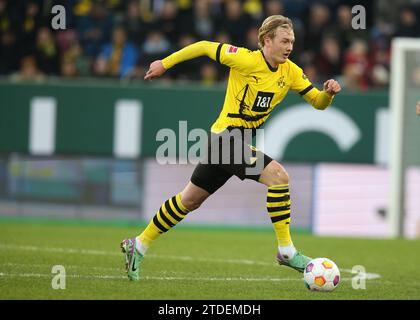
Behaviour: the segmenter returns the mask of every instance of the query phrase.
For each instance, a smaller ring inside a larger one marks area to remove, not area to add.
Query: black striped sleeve
[[[304,95],[312,89],[315,87],[311,84],[312,85],[310,85],[298,93],[301,95]]]
[[[217,48],[216,55],[216,60],[218,63],[222,63],[220,61],[220,57],[221,49],[223,45],[224,44],[220,43]]]

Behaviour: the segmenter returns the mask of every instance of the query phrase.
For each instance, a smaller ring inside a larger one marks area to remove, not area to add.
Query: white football
[[[321,291],[328,292],[332,291],[336,288],[340,281],[340,273],[339,269],[335,263],[331,260],[327,258],[315,258],[308,263],[304,271],[304,282],[307,288],[312,291]]]

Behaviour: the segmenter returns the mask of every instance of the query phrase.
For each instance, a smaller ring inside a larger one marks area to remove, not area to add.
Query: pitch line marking
[[[299,281],[303,281],[303,278],[264,278],[230,277],[197,277],[163,276],[142,276],[142,280],[174,281],[219,281],[223,282],[230,281],[257,282],[278,282]],[[72,274],[66,273],[66,277],[70,278],[83,279],[105,279],[114,280],[127,279],[127,276],[107,275],[94,274],[90,275]],[[7,277],[14,278],[12,277],[35,278],[50,278],[54,275],[46,273],[12,273],[0,272],[0,277]],[[341,281],[351,281],[351,278],[342,278]]]
[[[164,272],[159,271],[158,274],[172,274],[175,276],[143,276],[142,279],[161,280],[184,280],[207,281],[299,281],[303,279],[289,278],[278,278],[270,276],[262,277],[258,278],[238,277],[195,277],[191,278],[190,274],[187,272],[170,271],[172,272],[162,271]],[[83,278],[118,279],[122,278],[126,280],[126,276],[114,275],[83,275],[71,273],[67,273],[67,276],[75,278]],[[89,267],[78,265],[66,265],[66,268],[73,269],[81,269],[88,270],[86,269],[104,270],[120,272],[124,272],[123,268],[101,267]],[[37,273],[4,273],[0,272],[0,276],[11,277],[16,277],[20,275],[24,277],[51,277],[51,274]],[[49,268],[52,266],[48,264],[35,264],[13,263],[8,262],[0,264],[1,265],[15,267],[30,267]],[[180,274],[188,274],[188,277],[176,276]]]
[[[120,252],[86,249],[62,248],[52,247],[26,246],[4,244],[0,244],[0,248],[33,251],[56,252],[61,253],[76,254],[99,255],[112,255],[119,256],[122,254]],[[272,266],[277,264],[275,262],[271,263],[244,259],[218,259],[202,258],[187,256],[158,255],[154,254],[148,254],[147,257],[150,258],[165,259],[169,259],[187,261],[213,262],[222,263],[244,264],[247,265]],[[366,280],[378,279],[381,278],[381,275],[376,273],[359,273],[359,276],[364,275]],[[352,270],[343,268],[339,271],[344,272],[352,274]]]

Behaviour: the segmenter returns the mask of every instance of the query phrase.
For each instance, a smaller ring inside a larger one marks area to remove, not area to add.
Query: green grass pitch
[[[112,299],[171,300],[186,299],[190,300],[223,299],[233,300],[313,299],[420,299],[420,241],[396,240],[379,240],[321,237],[295,232],[293,236],[295,245],[305,254],[315,257],[325,256],[334,260],[341,269],[342,281],[333,293],[308,292],[303,283],[302,275],[286,267],[280,267],[274,263],[276,244],[273,231],[266,229],[203,228],[181,225],[158,239],[150,250],[142,266],[142,279],[138,282],[128,282],[124,271],[123,256],[118,249],[122,238],[137,235],[140,229],[128,226],[116,226],[74,225],[43,223],[21,223],[16,220],[0,220],[0,299]],[[356,290],[352,286],[351,268],[356,265],[363,265],[368,275],[365,289]],[[55,265],[63,265],[66,273],[66,289],[52,289],[52,282],[54,275],[51,268]]]

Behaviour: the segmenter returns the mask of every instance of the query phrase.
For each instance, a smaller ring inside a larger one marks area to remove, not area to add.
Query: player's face
[[[267,48],[272,60],[277,64],[285,63],[291,53],[293,49],[293,45],[295,41],[294,32],[290,29],[286,29],[278,27],[275,34],[275,37],[266,42]]]

